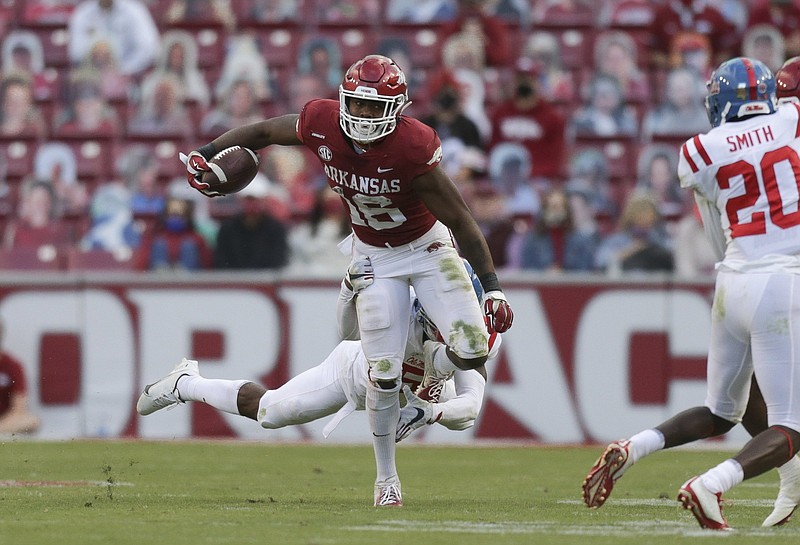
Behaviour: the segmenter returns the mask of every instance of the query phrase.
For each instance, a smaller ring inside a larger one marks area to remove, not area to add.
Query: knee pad
[[[257,416],[257,420],[263,428],[270,429],[278,429],[286,426],[304,423],[304,421],[299,414],[300,410],[296,398],[290,398],[275,402],[271,395],[272,391],[270,389],[260,398]]]
[[[478,367],[484,363],[489,352],[489,335],[483,323],[479,329],[462,322],[453,325],[454,326],[448,334],[446,342],[445,342],[452,352],[465,362],[475,359],[483,358],[482,362],[475,367]]]
[[[382,358],[374,360],[368,360],[369,372],[369,378],[372,383],[385,382],[398,382],[397,387],[399,390],[399,382],[402,372],[402,359],[398,358],[391,359],[387,358]]]

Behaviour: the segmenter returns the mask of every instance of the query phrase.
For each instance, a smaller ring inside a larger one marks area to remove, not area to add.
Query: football
[[[258,173],[259,163],[258,155],[252,150],[238,146],[234,146],[223,150],[214,155],[208,163],[211,171],[203,174],[202,181],[209,184],[210,189],[226,195],[238,192],[248,185]]]

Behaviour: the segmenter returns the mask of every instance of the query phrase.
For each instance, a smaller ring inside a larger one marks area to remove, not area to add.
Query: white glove
[[[374,269],[368,256],[362,256],[353,260],[347,269],[344,281],[346,287],[356,294],[374,282]]]
[[[433,404],[422,399],[412,392],[408,385],[404,385],[403,390],[407,403],[401,410],[399,419],[396,430],[396,442],[400,442],[405,438],[413,431],[425,425],[433,424],[441,418],[441,413],[434,415],[434,409]]]

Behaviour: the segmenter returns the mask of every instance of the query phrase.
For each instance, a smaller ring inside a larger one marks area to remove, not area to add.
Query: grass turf
[[[0,443],[0,543],[7,544],[213,544],[379,544],[383,545],[421,543],[426,545],[519,544],[661,544],[723,538],[727,544],[799,542],[800,520],[776,529],[759,528],[777,493],[776,471],[744,483],[726,495],[726,514],[736,533],[701,531],[690,514],[675,501],[678,487],[688,478],[723,460],[729,453],[704,450],[684,450],[658,453],[640,462],[619,482],[607,504],[600,510],[589,510],[580,502],[580,483],[602,448],[509,446],[465,448],[401,445],[397,456],[406,506],[399,509],[376,509],[371,506],[374,463],[370,446],[332,446],[214,442],[76,441],[45,442],[7,440]]]

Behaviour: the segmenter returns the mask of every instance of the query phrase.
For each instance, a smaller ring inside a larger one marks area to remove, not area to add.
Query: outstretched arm
[[[418,391],[419,395],[412,392],[408,386],[403,386],[407,404],[402,408],[396,431],[396,442],[401,441],[416,429],[437,422],[452,430],[464,430],[473,426],[481,409],[487,377],[485,365],[472,370],[457,370],[451,380],[443,381]],[[502,340],[501,336],[495,333],[490,336],[489,363],[498,356]],[[440,393],[433,396],[429,395],[437,388]],[[436,397],[436,402],[427,400]],[[450,395],[454,387],[455,395]]]
[[[211,142],[217,152],[232,146],[237,145],[255,150],[261,149],[271,145],[297,145],[302,144],[296,133],[296,126],[299,118],[299,114],[289,114],[272,118],[235,128],[228,131]]]
[[[211,170],[208,163],[217,153],[230,147],[239,146],[253,150],[258,150],[274,144],[281,145],[298,145],[302,143],[296,133],[299,114],[288,114],[283,116],[272,118],[235,128],[228,131],[211,142],[202,146],[186,155],[182,153],[178,156],[186,164],[188,184],[208,197],[220,196],[220,194],[212,189],[209,184],[202,181],[203,175]]]
[[[486,370],[482,367],[474,370],[457,371],[453,379],[440,383],[441,393],[438,395],[446,397],[448,388],[455,388],[455,396],[435,402],[423,399],[426,395],[426,390],[420,391],[419,394],[412,392],[408,385],[403,385],[403,392],[406,399],[406,405],[402,408],[396,430],[395,442],[402,441],[415,430],[426,425],[437,423],[441,424],[449,429],[458,431],[467,429],[473,426],[481,410],[486,381]]]

